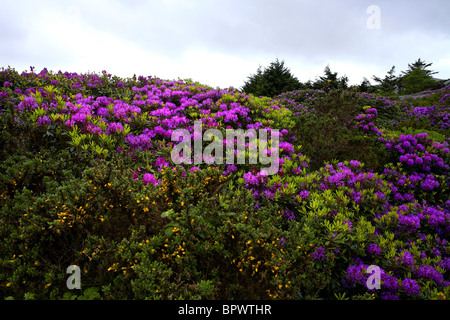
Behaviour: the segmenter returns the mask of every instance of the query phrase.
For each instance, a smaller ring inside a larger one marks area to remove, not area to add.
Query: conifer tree
[[[398,79],[395,75],[395,66],[392,66],[390,70],[387,72],[386,76],[382,79],[374,75],[373,80],[378,83],[378,87],[381,92],[386,93],[393,93],[396,88],[398,83]]]
[[[411,64],[408,64],[408,70],[402,71],[402,75],[399,80],[401,94],[410,94],[419,92],[427,90],[437,89],[443,85],[441,81],[437,81],[433,79],[432,75],[438,73],[428,69],[433,63],[427,63],[419,58],[418,60]]]
[[[263,70],[260,65],[258,68],[256,74],[249,76],[247,81],[244,84],[241,90],[246,93],[251,93],[257,96],[263,96],[274,97],[282,93],[295,90],[302,88],[302,84],[290,71],[284,64],[284,61],[279,61],[277,57],[276,61],[272,62],[268,67]]]

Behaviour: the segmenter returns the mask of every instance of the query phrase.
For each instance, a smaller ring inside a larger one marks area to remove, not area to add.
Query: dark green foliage
[[[401,72],[401,75],[395,77],[395,65],[391,68],[383,79],[374,75],[373,80],[377,83],[376,88],[379,93],[386,96],[392,96],[396,94],[406,95],[414,93],[442,88],[444,85],[443,81],[437,80],[432,77],[432,75],[438,73],[428,69],[433,63],[426,63],[419,58],[418,60],[411,64],[408,64],[408,69]]]
[[[338,78],[337,74],[339,74],[337,72],[333,72],[331,71],[329,66],[325,66],[327,67],[324,70],[324,75],[319,77],[319,79],[315,81],[312,85],[313,90],[314,89],[323,89],[327,90],[340,89],[346,89],[348,86],[348,77],[344,76]]]
[[[411,70],[402,77],[400,81],[401,88],[400,93],[405,95],[427,90],[435,89],[439,88],[436,82],[431,75],[427,74],[426,70],[420,68],[416,68]]]
[[[433,64],[431,63],[427,63],[419,58],[414,63],[410,64],[408,64],[408,69],[407,71],[403,71],[402,74],[406,75],[418,69],[422,70],[426,76],[430,76],[437,73],[437,72],[429,70],[426,70]]]
[[[262,86],[264,81],[262,68],[263,67],[259,66],[255,74],[250,75],[247,80],[244,84],[241,89],[242,91],[247,93],[251,93],[257,96],[263,96],[263,90]]]
[[[341,90],[333,90],[323,97],[313,103],[315,111],[313,115],[301,115],[296,118],[297,123],[293,133],[299,140],[299,144],[302,145],[302,152],[310,157],[311,161],[310,167],[314,170],[319,168],[327,161],[335,159],[343,160],[359,159],[374,169],[378,169],[382,167],[382,160],[384,156],[382,149],[376,145],[377,140],[376,136],[366,134],[358,130],[351,127],[350,122],[355,116],[363,110],[361,104],[362,99],[359,93]]]
[[[273,97],[284,92],[295,90],[302,88],[302,85],[295,76],[293,76],[288,68],[284,66],[284,61],[280,62],[277,58],[276,61],[272,62],[269,66],[262,71],[260,66],[259,66],[255,75],[251,75],[242,87],[242,91],[257,96],[262,96]]]
[[[360,85],[357,86],[358,91],[363,92],[371,93],[375,92],[375,88],[370,82],[367,78],[364,78]]]
[[[393,94],[398,84],[398,80],[396,76],[395,75],[395,66],[391,66],[393,67],[387,72],[386,76],[382,79],[374,75],[373,80],[378,83],[378,86],[380,93],[385,95],[389,94]]]

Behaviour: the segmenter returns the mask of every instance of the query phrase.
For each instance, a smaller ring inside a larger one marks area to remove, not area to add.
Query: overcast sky
[[[450,0],[420,0],[399,1],[370,0],[324,1],[280,0],[29,0],[0,0],[0,68],[10,66],[21,72],[34,65],[38,71],[45,67],[55,72],[60,70],[81,73],[89,71],[99,73],[103,70],[122,77],[132,77],[133,75],[156,76],[166,80],[189,78],[214,87],[241,87],[249,75],[255,73],[259,65],[266,66],[276,59],[284,60],[285,64],[300,81],[304,82],[322,75],[327,65],[340,76],[347,75],[351,84],[359,84],[365,76],[371,81],[374,74],[382,78],[394,64],[398,74],[419,58],[433,64],[431,69],[439,72],[435,77],[445,79],[450,78]]]

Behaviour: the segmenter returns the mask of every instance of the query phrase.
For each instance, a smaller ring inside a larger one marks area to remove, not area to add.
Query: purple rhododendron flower
[[[366,266],[362,264],[358,264],[360,265],[353,265],[348,267],[346,271],[346,276],[342,281],[343,285],[347,288],[351,288],[355,286],[358,283],[363,283],[366,278],[366,276],[365,272]]]
[[[143,176],[142,180],[144,183],[146,185],[150,183],[156,186],[162,182],[161,180],[157,180],[153,174],[149,173],[145,173]]]
[[[371,243],[371,244],[368,245],[366,249],[367,253],[371,254],[372,255],[379,255],[381,254],[381,250],[379,246],[376,244]]]
[[[119,133],[123,131],[123,127],[121,123],[115,122],[111,122],[110,124],[109,122],[106,128],[106,132],[110,134],[115,134]]]
[[[397,294],[396,294],[392,292],[383,292],[381,295],[381,300],[400,300]]]
[[[402,281],[402,287],[405,292],[411,295],[415,295],[416,296],[420,294],[420,287],[415,280],[408,278],[407,278]]]
[[[247,185],[258,185],[264,181],[266,180],[267,175],[264,175],[260,172],[258,172],[255,176],[252,172],[248,172],[243,175],[244,181],[245,181]]]
[[[450,257],[448,257],[443,259],[437,264],[441,267],[441,268],[445,270],[450,271]]]
[[[408,166],[413,166],[414,164],[415,163],[413,159],[408,159],[406,162]]]
[[[163,157],[159,157],[156,161],[154,165],[160,169],[164,168],[162,167],[167,167],[171,164]]]
[[[382,284],[382,288],[385,289],[389,290],[393,292],[397,291],[399,287],[398,279],[384,272],[382,272],[381,277]]]
[[[283,218],[287,220],[295,220],[295,216],[293,212],[294,211],[289,210],[285,210],[284,215],[283,213]]]
[[[227,176],[232,173],[238,170],[238,168],[233,164],[228,164],[227,163],[226,168],[223,173],[224,176]]]
[[[310,196],[309,191],[305,190],[301,190],[299,194],[302,199],[303,200],[304,200],[308,197]]]
[[[360,162],[356,160],[351,160],[350,163],[351,166],[356,169],[357,168],[359,168],[360,164]]]
[[[37,124],[38,126],[42,126],[51,124],[51,119],[46,115],[43,116],[38,118],[37,120]]]
[[[399,216],[399,224],[403,230],[410,232],[417,231],[420,227],[420,218],[416,216],[408,216],[401,214]]]
[[[34,110],[38,108],[39,107],[36,101],[33,97],[25,97],[24,100],[19,103],[15,108],[21,112],[27,110]]]
[[[347,220],[342,223],[347,224],[348,228],[348,231],[351,231],[352,229],[352,222],[351,222],[348,220]]]
[[[324,248],[320,246],[312,254],[313,260],[318,261],[318,260],[322,261],[326,260],[325,251],[325,249]]]
[[[412,267],[414,264],[414,259],[412,255],[409,251],[405,250],[404,250],[402,254],[402,256],[399,260],[399,261],[407,266]]]
[[[433,267],[431,266],[421,266],[417,269],[416,273],[419,277],[431,279],[435,281],[439,284],[443,282],[444,278],[444,276]]]

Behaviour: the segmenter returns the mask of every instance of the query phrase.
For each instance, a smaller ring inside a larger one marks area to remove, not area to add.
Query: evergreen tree
[[[253,74],[248,77],[248,81],[245,82],[243,87],[240,89],[244,92],[248,93],[252,93],[256,95],[260,95],[256,93],[258,93],[262,92],[262,88],[261,87],[263,79],[263,74],[261,65],[260,65],[257,70],[256,74]]]
[[[263,72],[260,65],[255,75],[248,76],[248,81],[246,81],[241,89],[244,92],[253,94],[257,96],[263,96],[274,97],[282,93],[294,90],[300,89],[303,87],[300,81],[294,76],[293,76],[288,68],[284,66],[284,61],[280,62],[277,58],[276,61],[272,62]]]
[[[424,71],[425,75],[430,76],[437,73],[437,72],[429,70],[426,69],[432,65],[432,63],[426,63],[419,58],[419,59],[412,64],[408,64],[408,68],[410,68],[406,71],[402,71],[403,74],[406,75],[413,71],[417,69],[420,69]]]
[[[436,81],[432,79],[431,75],[427,75],[426,70],[419,68],[415,68],[402,77],[400,81],[401,87],[400,94],[410,94],[432,89],[436,86]]]
[[[362,92],[370,93],[374,92],[374,88],[368,79],[364,77],[363,80],[360,85],[357,86],[357,89]]]
[[[432,75],[438,73],[428,69],[433,63],[427,63],[419,58],[418,60],[411,64],[408,64],[408,70],[402,72],[403,75],[399,78],[400,90],[400,94],[410,94],[428,90],[436,89],[442,87],[443,85],[442,81],[437,81],[433,79]]]
[[[382,79],[374,75],[373,80],[379,84],[376,86],[380,92],[385,93],[394,93],[398,85],[398,79],[395,75],[395,66],[391,66],[393,67],[387,72],[386,76]]]
[[[314,83],[310,80],[308,80],[304,85],[306,89],[314,89]]]
[[[324,76],[319,77],[319,79],[313,84],[313,88],[316,89],[322,89],[326,88],[331,89],[346,89],[348,86],[348,80],[347,76],[345,76],[338,78],[338,73],[336,72],[332,72],[329,66],[328,64],[324,70]]]

